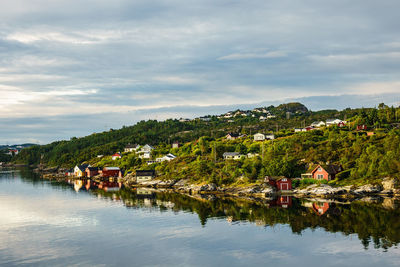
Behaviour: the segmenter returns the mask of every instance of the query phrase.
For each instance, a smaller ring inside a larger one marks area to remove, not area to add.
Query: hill
[[[399,130],[396,129],[400,113],[400,109],[387,107],[366,109],[325,110],[314,112],[310,111],[300,103],[290,103],[277,106],[261,107],[250,110],[237,110],[218,115],[209,115],[191,120],[183,119],[171,119],[164,121],[142,121],[134,125],[117,130],[111,129],[105,132],[93,134],[82,138],[72,138],[68,141],[60,141],[42,146],[36,146],[23,150],[12,161],[16,163],[31,164],[45,164],[51,166],[70,167],[85,161],[97,166],[116,165],[127,171],[138,169],[155,168],[164,179],[189,178],[195,181],[212,181],[218,184],[237,182],[239,178],[249,181],[255,181],[267,175],[282,175],[290,177],[298,177],[310,164],[327,162],[341,164],[347,170],[338,178],[345,179],[369,178],[388,176],[397,176],[400,171],[398,167],[399,145]],[[140,158],[134,153],[124,154],[121,160],[112,161],[110,155],[118,151],[122,151],[127,144],[149,144],[156,147],[152,155],[153,159],[171,152],[179,157],[174,161],[147,165],[146,160]],[[346,127],[324,127],[318,130],[296,133],[294,128],[302,128],[316,121],[325,121],[333,118],[349,121]],[[254,157],[236,161],[223,161],[222,156],[223,152],[239,152],[243,154],[252,153]],[[254,142],[251,135],[257,132],[275,134],[275,141]],[[362,124],[377,133],[373,136],[366,136],[365,131],[357,132],[355,127]],[[249,136],[231,141],[225,139],[227,132],[233,132]],[[181,142],[182,147],[171,149],[171,142]]]

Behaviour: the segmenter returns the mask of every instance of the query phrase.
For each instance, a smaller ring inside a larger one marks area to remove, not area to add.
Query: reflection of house
[[[323,179],[329,181],[333,179],[335,179],[336,175],[337,174],[342,171],[343,171],[342,167],[339,165],[335,165],[329,164],[331,165],[319,165],[311,171],[312,177],[312,178],[321,180]]]
[[[136,170],[136,181],[137,183],[152,180],[155,176],[155,171],[153,170]]]
[[[137,197],[142,197],[151,198],[155,197],[155,193],[152,189],[146,188],[138,188],[136,189]]]
[[[79,177],[84,177],[86,173],[85,172],[86,168],[90,166],[89,164],[81,164],[83,165],[79,165],[75,166],[74,171],[74,176]]]
[[[269,183],[270,185],[274,187],[279,191],[280,191],[292,190],[292,182],[290,178],[282,177],[267,177],[265,180],[265,182]]]
[[[227,152],[223,153],[223,158],[226,160],[240,160],[242,156],[246,156],[244,155],[243,155],[237,152]]]
[[[290,196],[282,196],[278,197],[278,198],[276,202],[277,205],[282,207],[283,208],[287,208],[291,206],[292,204],[292,197]]]
[[[83,185],[83,181],[81,180],[75,180],[74,183],[74,190],[77,192],[81,189]]]
[[[313,203],[312,206],[313,211],[315,211],[318,215],[322,215],[327,212],[330,206],[328,202],[323,202],[325,203]]]
[[[98,188],[101,189],[102,189],[107,192],[113,191],[117,191],[121,188],[122,184],[117,182],[103,181],[99,183]]]

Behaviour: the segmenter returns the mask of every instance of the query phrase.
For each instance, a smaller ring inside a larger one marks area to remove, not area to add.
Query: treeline
[[[155,168],[165,179],[189,178],[194,181],[208,181],[220,184],[229,184],[242,181],[254,182],[268,176],[276,176],[299,177],[312,163],[336,163],[342,165],[346,171],[339,175],[336,182],[343,183],[350,180],[354,183],[361,183],[378,181],[385,176],[398,176],[400,172],[399,160],[399,132],[396,128],[400,117],[400,110],[381,104],[376,108],[362,109],[328,110],[313,112],[298,103],[290,103],[275,107],[267,107],[269,112],[278,116],[261,123],[259,113],[244,117],[240,116],[228,119],[221,119],[216,116],[208,116],[209,120],[205,121],[199,119],[186,122],[171,119],[161,122],[153,120],[140,122],[133,126],[90,135],[82,138],[72,138],[68,141],[60,141],[42,146],[36,146],[23,150],[12,160],[16,163],[33,164],[41,163],[53,166],[71,167],[86,161],[98,166],[116,165],[127,171],[133,171],[138,168]],[[122,150],[129,143],[143,145],[147,143],[156,147],[153,158],[171,152],[179,158],[169,163],[156,164],[149,166],[135,155],[126,155],[120,160],[112,161],[109,155]],[[345,128],[330,127],[325,129],[299,133],[294,133],[294,128],[309,125],[314,121],[325,120],[331,118],[337,118],[349,121]],[[223,161],[222,156],[223,152],[233,152],[259,154],[251,158],[246,158],[236,161]],[[278,139],[262,143],[254,142],[251,135],[257,132],[274,133]],[[223,137],[229,132],[237,132],[250,135],[249,137],[227,142]],[[369,129],[375,131],[376,135],[367,137],[365,133],[354,131],[358,124],[366,124]],[[183,146],[178,149],[170,149],[173,141],[179,141]],[[105,156],[97,159],[97,155]]]

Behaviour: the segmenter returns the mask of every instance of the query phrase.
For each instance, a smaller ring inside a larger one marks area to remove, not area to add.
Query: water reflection
[[[298,199],[287,196],[283,196],[273,199],[239,199],[225,196],[203,195],[186,195],[170,192],[157,191],[146,188],[140,188],[133,190],[121,188],[121,184],[114,182],[97,183],[91,180],[79,180],[67,182],[49,182],[41,180],[38,176],[29,171],[21,170],[20,175],[23,182],[35,184],[50,184],[54,187],[64,189],[69,188],[83,194],[91,195],[97,198],[108,199],[114,202],[119,202],[129,209],[143,209],[161,212],[172,211],[176,213],[183,212],[196,213],[201,225],[205,227],[210,219],[222,219],[231,224],[249,222],[261,227],[274,227],[278,225],[287,225],[293,234],[301,235],[308,229],[323,229],[328,232],[349,235],[356,234],[365,249],[373,248],[386,250],[391,247],[397,246],[400,241],[400,213],[398,209],[399,199],[388,199],[372,198],[350,202],[327,201],[318,199],[312,200]],[[13,174],[2,175],[7,179],[13,179]]]

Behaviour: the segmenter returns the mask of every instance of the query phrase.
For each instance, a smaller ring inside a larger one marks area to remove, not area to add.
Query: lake
[[[302,200],[288,197],[269,200],[264,199],[257,201],[225,197],[219,198],[212,196],[190,196],[144,189],[107,192],[94,188],[89,188],[83,180],[82,186],[43,180],[27,169],[9,172],[0,169],[0,266],[198,266],[399,266],[400,254],[398,247],[400,240],[400,213],[397,199],[372,199],[347,203]]]

